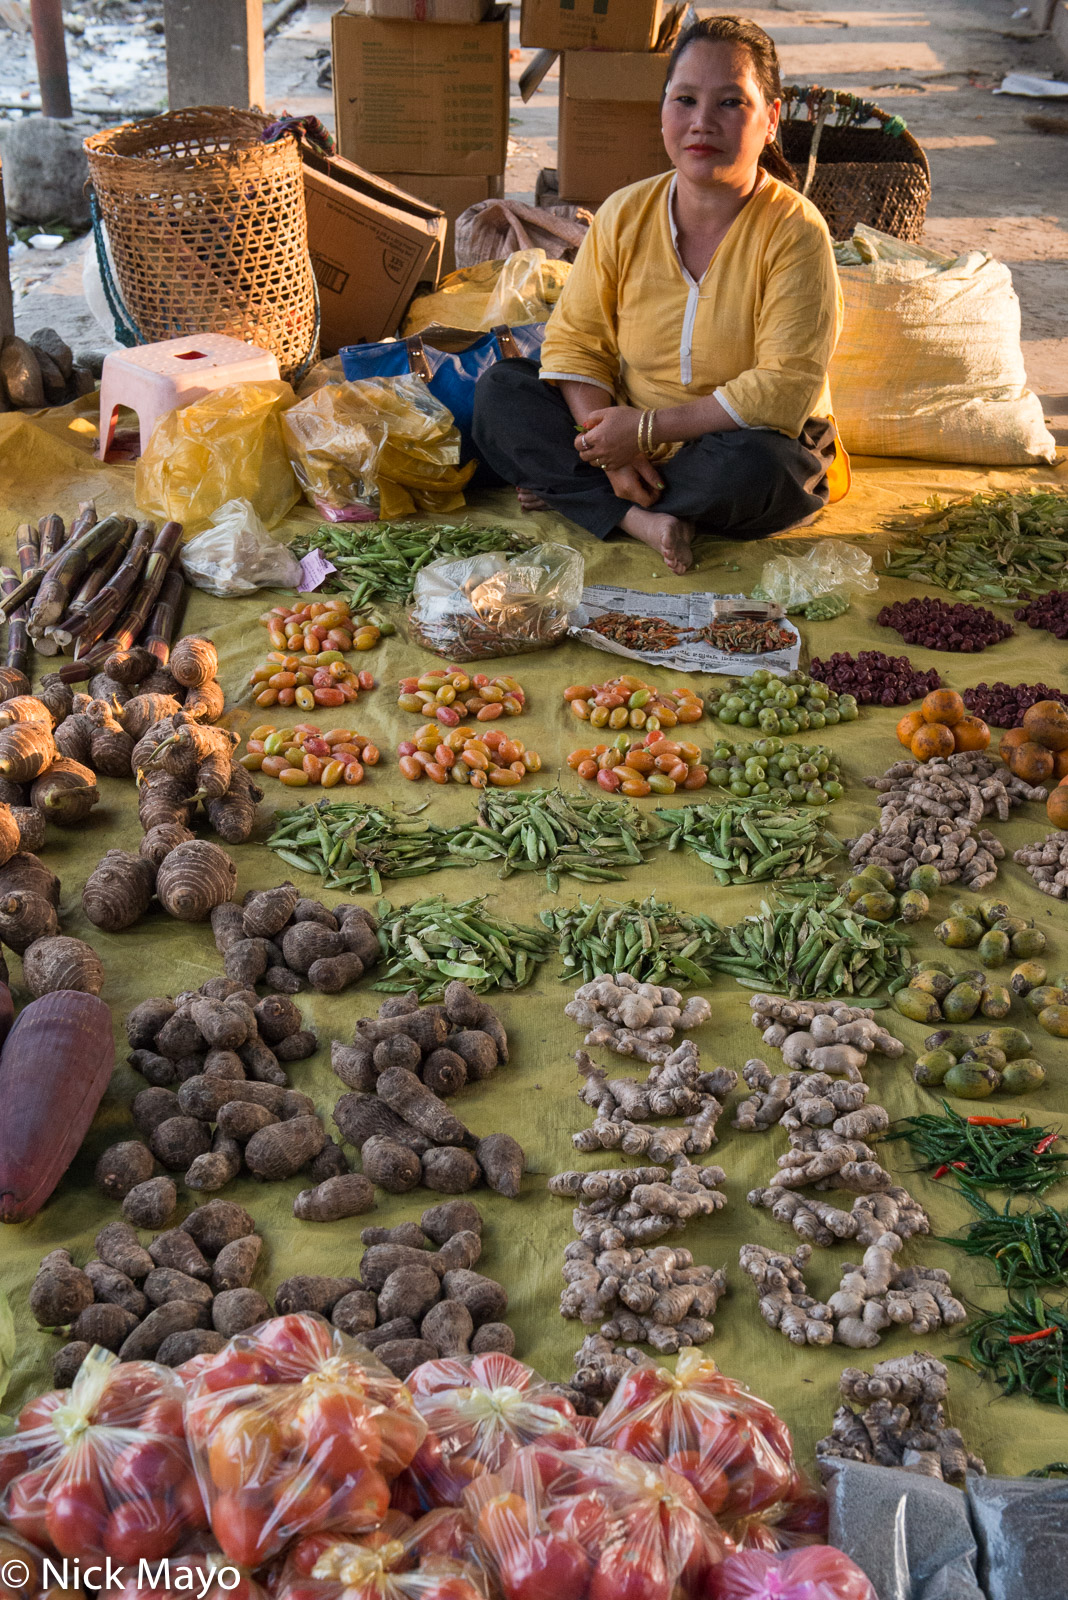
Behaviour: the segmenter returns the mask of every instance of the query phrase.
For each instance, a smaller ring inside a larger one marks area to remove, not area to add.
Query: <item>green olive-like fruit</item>
[[[934,928],[935,937],[950,948],[973,948],[978,945],[984,934],[983,924],[971,916],[950,916]]]
[[[911,981],[911,987],[940,999],[952,989],[956,980],[952,974],[938,971],[926,971],[915,974]]]
[[[913,1068],[913,1077],[915,1082],[924,1087],[934,1087],[942,1083],[948,1071],[956,1064],[954,1056],[949,1050],[936,1049],[925,1053],[917,1058]]]
[[[999,966],[1008,960],[1011,952],[1011,945],[1009,935],[999,930],[988,929],[981,939],[977,947],[977,955],[985,967]]]
[[[1019,958],[1029,959],[1042,954],[1046,947],[1047,942],[1045,933],[1035,927],[1029,927],[1012,935],[1011,940],[1012,953]]]
[[[949,910],[950,917],[975,918],[978,914],[975,906],[961,899],[952,901]]]
[[[957,983],[941,1002],[943,1018],[948,1022],[958,1023],[970,1020],[978,1009],[982,999],[981,990],[973,983]]]
[[[935,893],[941,886],[941,875],[938,868],[930,864],[924,864],[916,867],[911,873],[908,885],[909,889],[925,893],[929,895]]]
[[[909,889],[901,896],[898,902],[898,911],[902,921],[906,924],[917,922],[928,915],[930,911],[930,901],[928,895],[921,891]]]
[[[897,885],[894,876],[887,868],[875,863],[869,863],[858,876],[874,879],[880,886],[889,891],[893,891]]]
[[[1010,1063],[1028,1056],[1032,1047],[1030,1039],[1024,1031],[1013,1027],[1007,1027],[988,1030],[978,1035],[975,1041],[976,1045],[991,1045],[1003,1052]]]
[[[914,987],[909,986],[898,990],[893,999],[895,1009],[903,1016],[913,1021],[930,1023],[942,1020],[942,1013],[937,999],[932,995]]]
[[[1046,982],[1047,970],[1039,961],[1024,961],[1015,967],[1009,977],[1009,986],[1013,993],[1019,996],[1026,996],[1030,991]]]
[[[872,892],[863,894],[855,903],[855,909],[868,918],[881,922],[888,922],[897,915],[897,905],[894,895],[883,889],[877,889]]]
[[[968,1047],[967,1037],[952,1030],[943,1029],[929,1035],[924,1041],[925,1051],[947,1050],[952,1056],[954,1060],[959,1059]]]
[[[949,974],[952,970],[944,960],[926,959],[914,963],[909,970],[910,977],[922,972],[933,971]]]
[[[982,1045],[976,1043],[965,1052],[963,1056],[959,1058],[962,1062],[975,1061],[1001,1071],[1006,1067],[1008,1058],[1002,1050],[990,1044]]]
[[[1036,1016],[1047,1007],[1068,1004],[1068,992],[1052,984],[1041,984],[1028,992],[1024,998],[1024,1006]]]
[[[1068,1038],[1068,1006],[1059,1004],[1049,1006],[1040,1011],[1037,1018],[1039,1024],[1047,1033],[1060,1038]]]
[[[983,985],[980,1011],[983,1016],[991,1020],[999,1020],[1007,1016],[1011,1009],[1013,997],[1009,989],[1002,985],[987,983]]]
[[[988,928],[991,928],[1002,919],[1010,916],[1010,909],[1005,902],[994,898],[989,898],[981,901],[978,907],[978,913]]]
[[[1032,925],[1026,919],[1016,915],[1009,915],[999,918],[993,925],[996,930],[1005,932],[1011,936],[1026,929]]]
[[[1031,1058],[1022,1058],[1010,1063],[1003,1072],[1001,1088],[1004,1093],[1015,1095],[1027,1094],[1041,1088],[1046,1080],[1046,1072],[1039,1062]]]
[[[956,983],[967,983],[972,984],[982,991],[987,982],[987,973],[981,968],[963,970],[953,975]]]
[[[990,1097],[999,1085],[1001,1075],[992,1068],[978,1063],[957,1062],[947,1073],[943,1081],[943,1088],[955,1097],[969,1099],[984,1099]]]

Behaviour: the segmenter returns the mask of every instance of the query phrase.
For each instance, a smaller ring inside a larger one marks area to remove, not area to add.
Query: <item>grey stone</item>
[[[0,349],[0,375],[10,401],[16,407],[35,409],[42,407],[45,402],[44,387],[40,368],[32,348],[25,340],[13,335],[5,339]]]
[[[60,220],[76,227],[88,226],[90,218],[88,198],[84,187],[88,178],[88,167],[80,132],[72,121],[46,118],[36,115],[0,125],[0,158],[3,162],[5,195],[9,217],[14,222],[48,223]]]
[[[44,327],[31,334],[29,341],[37,351],[46,353],[56,365],[65,381],[70,378],[74,363],[74,357],[69,346],[53,327]]]
[[[75,351],[74,360],[76,366],[87,370],[95,378],[101,378],[104,359],[109,352],[94,346],[80,347]]]
[[[53,405],[64,398],[67,386],[66,381],[56,362],[45,352],[32,346],[41,376],[46,400]]]
[[[77,398],[93,393],[96,387],[96,381],[89,367],[78,364],[74,367],[68,388],[67,393],[69,399]]]

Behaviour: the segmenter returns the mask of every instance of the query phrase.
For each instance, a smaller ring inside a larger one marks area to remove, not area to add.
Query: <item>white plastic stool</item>
[[[99,458],[106,461],[113,438],[117,408],[124,405],[137,413],[140,430],[140,449],[143,454],[159,417],[227,385],[280,378],[277,360],[273,353],[224,334],[191,335],[111,353],[104,358],[100,390],[100,429]]]

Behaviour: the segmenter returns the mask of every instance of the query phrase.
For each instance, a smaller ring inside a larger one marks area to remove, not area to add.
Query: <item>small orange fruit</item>
[[[1068,788],[1062,783],[1053,789],[1048,799],[1046,808],[1048,820],[1056,827],[1060,829],[1068,829]]]
[[[1058,782],[1068,777],[1068,750],[1054,752],[1054,771],[1053,776]]]
[[[940,723],[926,723],[914,736],[910,744],[911,753],[922,763],[937,757],[946,757],[954,753],[954,739],[952,729]]]
[[[1015,746],[1011,753],[1009,764],[1011,772],[1016,776],[1031,784],[1041,784],[1053,774],[1054,758],[1052,752],[1033,741],[1026,741]]]
[[[1027,731],[1021,727],[1008,729],[1001,737],[998,747],[998,754],[1006,764],[1010,764],[1013,751],[1019,746],[1028,741]]]
[[[952,726],[963,719],[966,714],[966,708],[962,697],[955,691],[943,688],[931,692],[923,699],[920,710],[926,722]]]
[[[896,734],[899,741],[906,748],[910,747],[912,739],[926,721],[922,709],[915,709],[901,716],[896,728]]]
[[[980,751],[989,747],[991,736],[989,727],[981,718],[974,716],[967,716],[951,727],[956,752]]]
[[[1068,711],[1059,701],[1039,701],[1029,707],[1023,718],[1023,726],[1030,740],[1037,742],[1054,751],[1058,751],[1068,748]]]

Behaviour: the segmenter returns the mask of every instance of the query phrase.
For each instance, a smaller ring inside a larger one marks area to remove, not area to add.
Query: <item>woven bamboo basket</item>
[[[812,86],[785,86],[779,136],[784,154],[797,173],[800,188],[822,213],[835,240],[848,239],[858,221],[902,240],[920,240],[931,186],[927,157],[902,120],[849,93]]]
[[[197,333],[224,333],[274,352],[283,376],[295,375],[317,354],[318,322],[315,283],[309,253],[300,148],[291,132],[268,144],[260,139],[269,119],[252,111],[210,106],[185,109],[97,133],[85,140],[96,214],[106,226],[110,263],[97,241],[104,281],[120,333],[131,343],[149,343]]]

